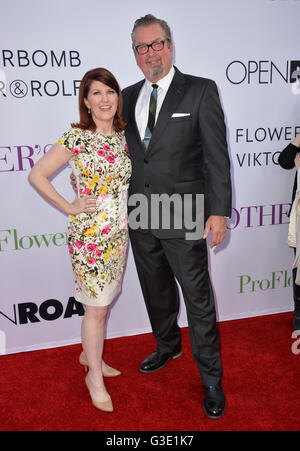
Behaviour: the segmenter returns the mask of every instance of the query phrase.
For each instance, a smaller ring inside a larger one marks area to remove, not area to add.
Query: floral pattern
[[[75,296],[78,301],[90,305],[101,306],[108,305],[120,291],[128,243],[127,193],[131,174],[131,164],[125,139],[124,132],[117,132],[110,136],[87,130],[72,128],[65,133],[57,142],[65,147],[71,152],[72,156],[69,162],[77,181],[77,188],[79,196],[92,194],[98,197],[96,211],[88,214],[84,213],[69,217],[68,227],[69,241],[69,251],[71,258],[75,281]]]

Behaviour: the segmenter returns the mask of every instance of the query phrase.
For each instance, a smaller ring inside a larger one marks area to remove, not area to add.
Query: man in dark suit
[[[151,373],[160,369],[171,359],[181,356],[181,337],[177,319],[179,308],[179,299],[176,278],[181,287],[186,307],[193,355],[200,372],[204,389],[204,411],[209,418],[221,418],[225,408],[225,396],[221,385],[222,369],[219,346],[219,339],[213,295],[208,271],[206,238],[211,231],[211,248],[222,242],[226,234],[226,217],[231,217],[231,193],[230,170],[223,113],[215,83],[210,80],[181,73],[173,64],[173,45],[170,30],[166,22],[149,15],[135,21],[132,35],[133,49],[137,63],[146,79],[123,90],[124,102],[123,116],[127,121],[126,136],[133,167],[129,201],[129,218],[134,217],[134,197],[142,196],[149,201],[147,227],[136,228],[130,219],[130,239],[141,286],[154,335],[158,348],[139,366],[142,373]],[[197,196],[204,196],[204,214],[205,224],[203,236],[197,233],[188,240],[186,222],[182,221],[182,228],[174,221],[184,217],[185,207],[178,214],[179,200],[186,201],[186,194],[191,204],[191,211],[197,215]],[[165,208],[169,208],[170,228],[162,225],[158,211],[151,208],[153,199],[163,195],[161,205],[163,214]],[[167,202],[176,193],[175,202]]]

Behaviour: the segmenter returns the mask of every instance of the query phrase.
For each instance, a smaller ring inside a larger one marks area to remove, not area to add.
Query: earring
[[[88,110],[88,114],[91,114],[91,111],[89,107]]]

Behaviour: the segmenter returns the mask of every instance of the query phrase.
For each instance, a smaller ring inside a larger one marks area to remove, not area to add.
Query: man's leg
[[[205,240],[189,241],[182,239],[167,239],[161,241],[170,265],[181,287],[186,306],[193,355],[201,375],[204,386],[214,386],[220,384],[222,375],[222,366],[220,357],[219,340],[219,334],[216,319],[215,304],[208,271],[207,252],[206,244]]]
[[[204,395],[203,406],[205,414],[212,419],[217,419],[221,418],[225,410],[225,396],[221,385],[222,367],[220,356],[219,341],[219,335],[216,320],[214,300],[208,270],[206,242],[202,239],[197,241],[188,241],[181,239],[161,240],[166,255],[175,275],[181,286],[187,310],[187,314],[193,354],[201,376],[204,387]]]
[[[179,297],[178,288],[173,274],[169,264],[165,256],[159,239],[154,236],[151,232],[144,231],[142,232],[130,230],[130,240],[141,287],[153,332],[154,336],[157,341],[157,349],[161,355],[174,354],[178,354],[181,350],[181,336],[180,329],[177,323],[177,319],[179,307]]]

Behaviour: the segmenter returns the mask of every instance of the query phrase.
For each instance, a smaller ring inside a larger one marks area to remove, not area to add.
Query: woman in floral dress
[[[127,219],[127,193],[131,171],[131,166],[124,134],[125,124],[121,118],[122,104],[122,96],[118,83],[112,74],[104,68],[87,71],[81,82],[79,93],[79,104],[80,122],[72,126],[34,167],[29,176],[29,181],[45,198],[69,216],[68,230],[69,234],[69,248],[75,280],[75,299],[85,305],[85,313],[82,323],[82,338],[83,352],[80,356],[80,362],[90,369],[85,379],[94,406],[102,411],[113,412],[113,404],[104,384],[103,376],[115,376],[121,373],[110,367],[102,360],[105,324],[109,305],[120,291],[128,242]],[[54,174],[68,161],[76,178],[77,196],[71,204],[55,190],[49,179]]]

